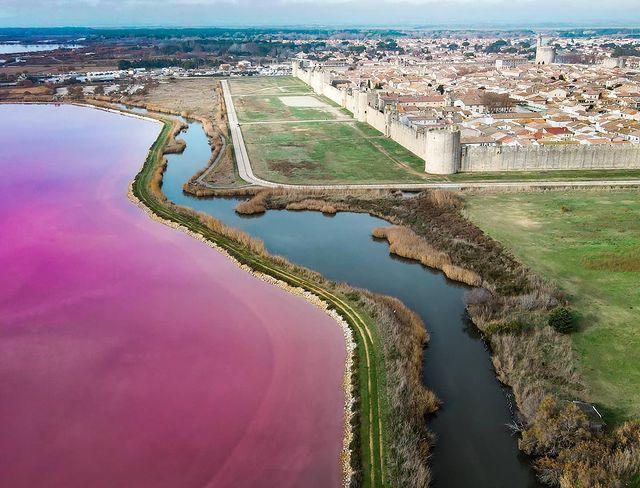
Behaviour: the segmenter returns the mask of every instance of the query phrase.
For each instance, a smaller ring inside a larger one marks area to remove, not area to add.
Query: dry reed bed
[[[467,284],[471,286],[482,286],[482,281],[479,275],[471,271],[452,264],[448,254],[437,250],[430,246],[426,240],[418,235],[409,228],[401,226],[393,226],[391,227],[382,227],[373,229],[372,234],[375,238],[388,240],[390,247],[390,252],[399,256],[417,261],[425,266],[441,270],[449,279]]]

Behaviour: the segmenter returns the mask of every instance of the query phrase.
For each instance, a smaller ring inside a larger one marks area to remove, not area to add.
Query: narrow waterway
[[[169,199],[178,204],[211,214],[226,223],[263,240],[269,251],[321,273],[328,278],[397,297],[421,316],[431,334],[431,341],[425,353],[424,377],[427,387],[435,391],[444,402],[442,410],[428,423],[438,439],[431,462],[437,488],[527,488],[539,486],[527,460],[517,451],[517,444],[506,425],[512,418],[512,407],[508,392],[496,379],[487,347],[466,314],[463,301],[466,288],[445,278],[442,273],[427,269],[419,264],[391,256],[386,242],[377,241],[370,236],[373,228],[388,224],[381,220],[364,214],[342,213],[330,217],[314,212],[271,211],[260,217],[241,217],[234,212],[238,199],[197,199],[182,192],[183,183],[208,161],[210,150],[200,123],[191,123],[182,137],[188,145],[182,155],[169,155],[163,189]]]

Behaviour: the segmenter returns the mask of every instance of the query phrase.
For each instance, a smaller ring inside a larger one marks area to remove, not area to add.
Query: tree
[[[574,315],[571,310],[564,307],[559,307],[552,311],[548,319],[548,325],[555,329],[556,331],[564,334],[572,332],[575,330],[575,319]]]
[[[438,86],[436,90],[437,91],[442,95],[444,94],[445,90],[444,86],[442,84]]]
[[[490,53],[499,53],[502,49],[505,46],[509,44],[508,42],[502,39],[499,39],[491,44],[485,48],[485,52]]]
[[[482,103],[486,108],[489,113],[494,113],[499,112],[508,111],[515,106],[515,101],[507,94],[501,94],[485,91],[482,96]]]
[[[83,90],[82,86],[76,85],[72,86],[68,86],[68,93],[71,98],[75,98],[76,99],[81,98],[83,95]]]

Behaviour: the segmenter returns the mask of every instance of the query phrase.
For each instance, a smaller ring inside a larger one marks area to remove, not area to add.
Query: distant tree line
[[[154,58],[152,59],[124,60],[118,60],[118,69],[125,70],[136,68],[155,69],[173,67],[179,67],[185,69],[195,69],[209,67],[217,67],[222,63],[217,60],[212,60],[204,58],[192,58],[188,59],[168,58]]]

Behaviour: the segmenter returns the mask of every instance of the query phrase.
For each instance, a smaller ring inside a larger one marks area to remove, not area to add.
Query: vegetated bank
[[[162,175],[167,162],[163,157],[166,146],[179,131],[178,124],[170,119],[162,119],[165,124],[162,133],[152,148],[142,169],[132,184],[133,194],[158,218],[186,228],[219,247],[239,262],[248,266],[256,272],[271,276],[295,288],[301,288],[323,300],[350,325],[356,344],[356,352],[350,386],[355,399],[351,420],[350,466],[352,471],[348,481],[351,486],[427,486],[431,478],[427,462],[431,437],[426,428],[425,416],[435,411],[439,403],[436,397],[422,386],[421,371],[423,348],[428,338],[420,319],[395,299],[376,295],[344,285],[330,282],[318,274],[267,254],[262,243],[237,230],[230,228],[213,218],[174,204],[167,200],[161,189]]]
[[[397,226],[374,231],[380,237],[390,238],[394,250],[406,257],[417,259],[427,265],[449,270],[451,276],[477,287],[467,295],[468,312],[476,325],[484,334],[492,348],[494,366],[500,380],[512,387],[520,413],[520,421],[512,426],[520,435],[519,448],[535,457],[535,466],[541,479],[548,484],[565,488],[579,486],[629,486],[640,467],[640,423],[628,422],[616,428],[601,428],[601,423],[587,406],[573,401],[589,399],[589,391],[578,370],[570,339],[563,331],[571,328],[571,312],[564,313],[570,305],[568,298],[558,289],[543,281],[506,251],[502,245],[485,234],[462,215],[463,201],[456,195],[441,191],[427,192],[408,198],[404,194],[379,191],[355,192],[276,190],[253,190],[253,197],[236,208],[240,213],[255,214],[270,209],[305,209],[331,212],[364,212],[384,219]],[[201,196],[208,192],[187,185],[185,189]]]
[[[542,192],[473,193],[468,196],[465,211],[469,218],[509,249],[520,260],[560,286],[568,295],[579,317],[576,333],[570,336],[578,357],[582,372],[600,411],[609,423],[620,423],[629,418],[640,418],[640,317],[636,311],[640,302],[640,290],[637,285],[640,279],[640,192],[636,189],[593,189],[584,191]]]

